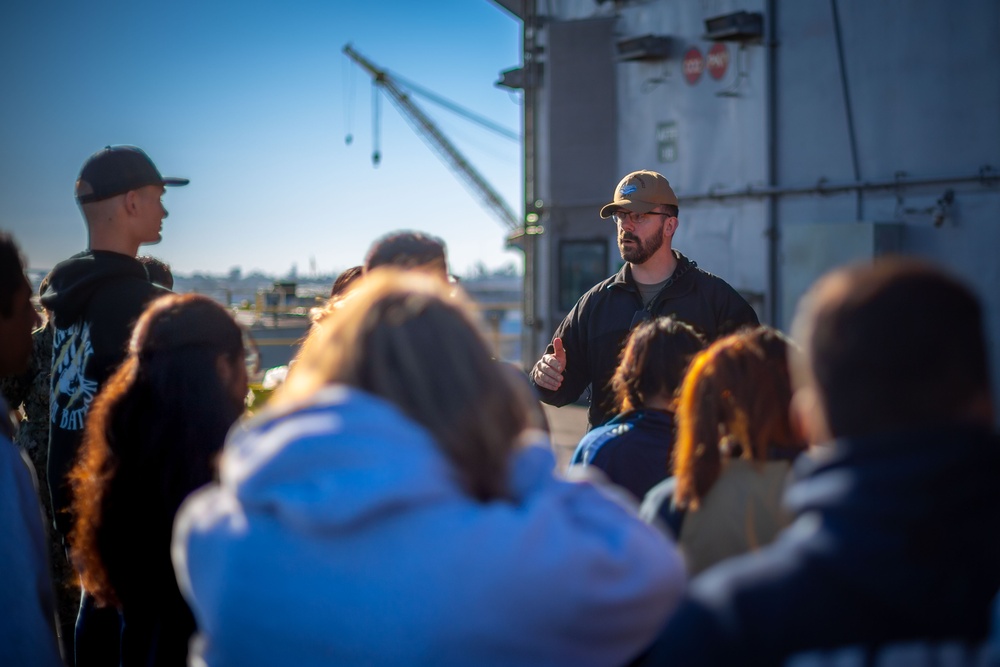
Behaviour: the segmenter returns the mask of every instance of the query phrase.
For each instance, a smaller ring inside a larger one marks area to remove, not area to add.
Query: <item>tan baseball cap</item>
[[[600,214],[601,218],[607,218],[611,216],[618,210],[623,208],[629,211],[639,214],[647,213],[658,206],[665,205],[678,206],[678,200],[668,181],[659,173],[646,170],[641,170],[630,173],[621,180],[615,190],[614,201],[602,207]]]

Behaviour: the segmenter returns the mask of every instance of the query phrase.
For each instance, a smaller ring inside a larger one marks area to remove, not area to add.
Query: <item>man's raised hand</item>
[[[552,344],[555,352],[544,354],[532,370],[532,379],[538,387],[549,390],[556,390],[561,386],[563,379],[563,373],[566,367],[566,355],[561,338],[554,338]]]

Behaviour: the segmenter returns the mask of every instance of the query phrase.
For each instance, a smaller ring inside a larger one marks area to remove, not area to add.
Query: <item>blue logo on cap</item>
[[[622,196],[626,196],[631,194],[637,191],[637,186],[629,184],[631,185],[626,185],[622,187],[620,192]]]

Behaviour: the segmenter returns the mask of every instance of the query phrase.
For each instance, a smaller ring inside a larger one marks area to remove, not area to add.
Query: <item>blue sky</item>
[[[347,42],[376,63],[516,131],[520,130],[520,99],[494,84],[501,70],[519,65],[519,22],[488,0],[384,0],[380,2],[179,0],[168,4],[117,0],[3,2],[0,22],[0,227],[14,232],[33,268],[46,268],[87,246],[85,228],[71,193],[83,160],[106,144],[135,144],[147,151],[164,175],[191,178],[191,185],[167,190],[163,242],[139,251],[164,258],[179,272],[225,272],[235,265],[284,275],[295,264],[299,273],[336,271],[361,262],[371,240],[394,229],[416,228],[440,235],[448,244],[453,272],[462,274],[479,262],[491,267],[521,262],[518,252],[504,250],[504,229],[411,129],[386,97],[382,101],[382,163],[373,169],[370,78],[340,52]],[[521,165],[519,144],[492,135],[418,98],[418,102],[520,215],[521,211]]]

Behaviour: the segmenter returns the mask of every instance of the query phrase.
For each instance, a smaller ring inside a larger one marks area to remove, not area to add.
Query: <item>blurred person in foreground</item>
[[[98,396],[89,415],[80,457],[72,472],[74,525],[71,535],[72,555],[86,589],[100,605],[118,609],[122,615],[121,667],[186,664],[188,642],[195,629],[195,621],[178,590],[170,559],[171,530],[176,509],[190,492],[214,479],[215,460],[229,429],[242,412],[248,384],[241,330],[227,310],[207,297],[191,294],[166,296],[154,301],[137,322],[127,357]]]
[[[0,665],[62,666],[56,630],[55,606],[41,510],[30,465],[24,454],[13,444],[14,430],[8,405],[0,394],[0,606],[6,615],[0,626]],[[0,375],[17,375],[27,370],[32,350],[32,329],[40,322],[30,300],[31,287],[24,273],[24,262],[12,235],[0,231]]]
[[[792,355],[793,411],[811,444],[827,443],[797,465],[798,478],[785,497],[797,519],[774,543],[759,552],[727,561],[695,578],[682,605],[644,661],[643,665],[776,665],[797,654],[854,645],[865,655],[888,643],[955,640],[964,645],[987,637],[992,601],[1000,585],[1000,444],[995,435],[981,305],[967,286],[935,266],[912,260],[887,259],[833,271],[814,285],[799,305],[792,331],[802,350]]]
[[[794,460],[805,450],[805,443],[796,435],[790,421],[791,385],[787,360],[790,342],[777,330],[764,326],[722,338],[694,358],[681,386],[677,412],[678,433],[673,465],[674,476],[658,484],[645,498],[640,514],[647,522],[662,518],[677,540],[691,576],[727,558],[756,550],[771,542],[792,519],[781,504]]]
[[[43,325],[32,332],[32,349],[30,365],[24,373],[0,377],[0,391],[10,407],[21,410],[22,416],[13,442],[27,455],[35,471],[42,506],[56,598],[60,640],[63,654],[73,656],[74,632],[80,601],[80,589],[76,573],[70,563],[61,538],[56,531],[51,496],[46,475],[48,456],[50,413],[51,368],[53,337],[51,322],[47,316]],[[45,293],[49,280],[48,274],[39,285],[39,294]]]
[[[494,362],[476,326],[470,301],[443,281],[420,272],[379,269],[359,282],[338,313],[315,326],[295,367],[267,410],[233,430],[220,462],[220,481],[194,494],[180,510],[174,531],[174,560],[179,582],[198,620],[197,658],[209,665],[621,665],[651,640],[681,593],[684,577],[679,557],[669,541],[594,486],[561,481],[553,476],[554,459],[538,434],[524,430],[530,419],[524,395],[501,364]]]
[[[629,490],[640,501],[650,489],[668,475],[674,446],[674,420],[675,394],[690,360],[704,345],[704,338],[688,325],[672,318],[662,317],[639,324],[630,334],[611,382],[619,414],[606,424],[589,431],[579,443],[571,461],[572,465],[592,465],[603,471],[612,482]]]

